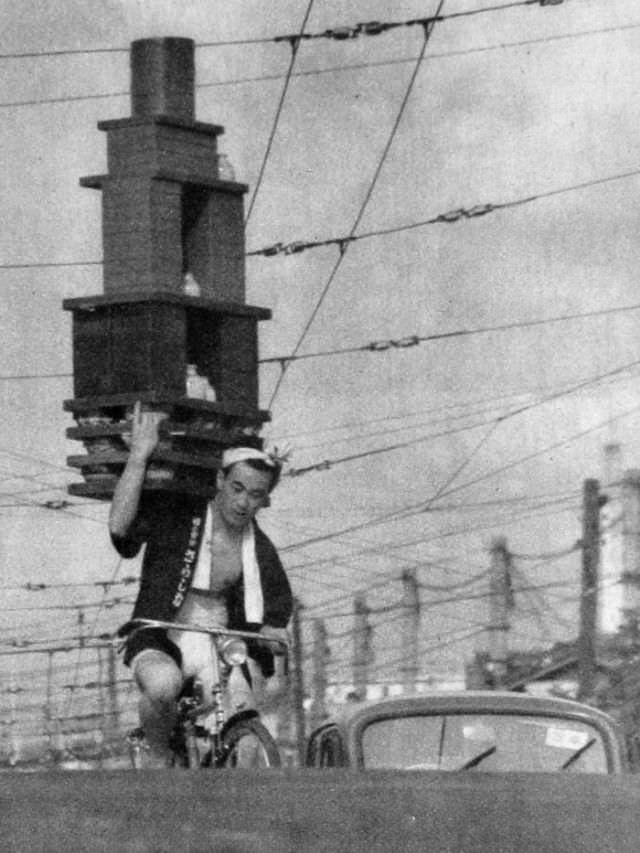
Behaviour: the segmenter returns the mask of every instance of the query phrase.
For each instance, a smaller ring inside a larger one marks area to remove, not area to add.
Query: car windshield
[[[393,768],[408,769],[510,771],[608,773],[606,751],[601,734],[590,724],[565,718],[519,714],[491,714],[457,713],[453,714],[404,716],[373,721],[366,726],[361,737],[363,761],[365,768]]]

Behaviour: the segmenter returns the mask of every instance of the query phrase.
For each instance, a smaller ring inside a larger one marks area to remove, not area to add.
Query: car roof
[[[616,727],[615,721],[605,713],[595,708],[576,701],[553,697],[541,697],[525,693],[488,691],[452,691],[403,696],[348,704],[340,708],[335,715],[323,722],[319,729],[333,723],[343,730],[351,729],[373,719],[389,716],[449,712],[458,713],[476,711],[484,713],[498,713],[556,715],[565,716],[575,719],[596,720],[605,725]]]

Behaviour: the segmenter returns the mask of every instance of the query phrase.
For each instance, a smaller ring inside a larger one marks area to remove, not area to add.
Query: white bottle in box
[[[186,372],[186,396],[192,398],[203,398],[204,394],[204,383],[206,380],[198,374],[197,366],[193,364],[188,364]]]
[[[186,272],[183,279],[183,291],[186,295],[194,297],[201,297],[201,288],[197,281],[191,272]]]

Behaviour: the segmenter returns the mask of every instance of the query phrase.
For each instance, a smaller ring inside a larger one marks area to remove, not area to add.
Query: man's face
[[[224,520],[230,527],[240,530],[247,526],[255,516],[259,509],[266,505],[268,501],[269,488],[272,477],[269,472],[257,470],[244,462],[238,462],[232,466],[226,477],[222,471],[218,472],[216,481],[218,491],[216,497],[216,504]]]

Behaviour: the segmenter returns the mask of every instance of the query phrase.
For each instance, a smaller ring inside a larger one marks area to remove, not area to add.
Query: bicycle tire
[[[257,717],[240,720],[230,726],[224,737],[222,752],[222,757],[217,764],[218,767],[228,768],[239,767],[281,767],[281,758],[276,742],[264,724]],[[254,760],[251,764],[238,763],[239,755],[238,750],[243,740],[247,741],[247,745],[254,744]]]

